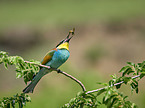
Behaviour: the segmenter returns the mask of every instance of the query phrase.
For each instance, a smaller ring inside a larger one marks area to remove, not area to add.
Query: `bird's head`
[[[72,29],[74,30],[70,30],[68,36],[59,43],[56,47],[58,49],[65,49],[69,50],[69,42],[73,36],[74,34],[75,28]],[[70,34],[72,34],[71,38],[70,35]]]

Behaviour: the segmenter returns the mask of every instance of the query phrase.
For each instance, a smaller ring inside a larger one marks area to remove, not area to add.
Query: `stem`
[[[58,69],[56,69],[57,72],[62,74],[70,78],[80,85],[83,91],[87,91],[86,90],[85,86],[80,82],[82,81],[80,81],[74,77],[70,75],[65,72],[62,71]]]
[[[58,72],[59,73],[60,73],[68,77],[78,83],[81,87],[83,91],[87,91],[86,90],[85,86],[80,82],[82,81],[80,81],[74,77],[70,75],[65,72],[64,72],[59,69],[55,69],[50,67],[50,66],[43,65],[34,63],[34,62],[25,61],[23,62],[29,63],[43,67],[49,69],[51,69]],[[101,88],[94,90],[86,92],[86,94],[87,94],[100,91],[101,90],[106,88],[104,87],[102,88]],[[123,81],[122,81],[118,83],[113,84],[115,85],[109,86],[110,87],[122,84],[123,83],[125,82]],[[141,75],[138,75],[133,77],[131,78],[133,79],[137,78]]]
[[[86,89],[84,85],[83,85],[81,81],[80,81],[74,77],[70,75],[65,72],[64,72],[59,69],[52,68],[49,66],[38,64],[34,63],[34,62],[25,61],[23,62],[28,63],[40,66],[41,67],[47,68],[48,69],[52,69],[53,71],[57,71],[57,73],[60,73],[73,80],[80,85],[83,91],[86,91]]]
[[[23,62],[28,63],[40,66],[41,67],[48,68],[46,69],[51,69],[51,67],[49,66],[44,65],[40,64],[37,64],[33,62],[25,61]]]
[[[100,91],[101,90],[106,88],[107,87],[102,87],[104,88],[101,88],[94,90],[86,92],[86,94],[87,94]],[[113,84],[115,85],[109,86],[110,87],[111,87],[122,84],[123,83],[125,82],[123,81],[122,81],[118,83]],[[140,77],[140,75],[139,75],[132,77],[132,79],[134,79]]]

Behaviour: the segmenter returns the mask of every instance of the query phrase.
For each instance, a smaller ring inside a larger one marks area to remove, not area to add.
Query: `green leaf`
[[[15,100],[12,100],[11,104],[13,108],[15,108]]]
[[[131,66],[125,66],[118,72],[120,72],[124,73],[125,70]]]
[[[10,108],[10,103],[7,103],[7,108]]]
[[[28,78],[27,80],[26,76],[24,76],[24,81],[27,86]]]
[[[16,77],[17,79],[22,77],[22,74],[20,72],[16,72]]]
[[[110,90],[106,92],[104,97],[103,98],[103,103],[106,104],[108,103],[110,95]]]
[[[127,96],[126,96],[122,99],[124,100],[129,97]]]
[[[131,62],[127,62],[127,64],[128,64],[135,67],[135,64]]]
[[[122,76],[124,76],[129,73],[132,73],[132,71],[131,67],[130,67],[126,68],[127,69],[123,72]]]
[[[110,104],[109,108],[113,108],[112,107],[116,102],[117,100],[118,102],[118,98],[113,98],[112,102]]]
[[[138,95],[139,90],[137,87],[135,90]]]
[[[141,74],[140,77],[141,80],[145,75],[145,74]]]
[[[8,69],[8,65],[5,61],[4,63],[4,67],[7,69]]]
[[[114,80],[113,79],[109,81],[109,86],[112,86],[110,87],[114,86]]]
[[[76,99],[77,98],[72,98],[69,102],[69,103],[73,103]]]
[[[122,78],[125,84],[127,84],[131,79],[131,77],[124,77]]]
[[[97,82],[97,84],[107,86],[109,85],[106,83]]]
[[[144,72],[140,72],[143,74],[145,74],[145,71],[142,71]]]

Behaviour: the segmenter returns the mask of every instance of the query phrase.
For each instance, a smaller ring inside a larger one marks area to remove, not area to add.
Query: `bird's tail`
[[[44,68],[43,67],[33,79],[30,83],[23,91],[25,93],[33,93],[35,87],[40,80],[46,73],[46,69]]]
[[[25,93],[30,93],[28,92],[33,93],[33,91],[35,87],[39,81],[41,79],[37,80],[37,82],[33,82],[33,81],[22,91]]]

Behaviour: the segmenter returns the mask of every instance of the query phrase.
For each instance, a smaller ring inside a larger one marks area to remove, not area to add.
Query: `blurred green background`
[[[100,87],[95,82],[106,82],[111,79],[110,75],[114,74],[121,75],[117,73],[124,65],[125,67],[127,61],[136,63],[141,62],[145,60],[145,0],[132,1],[134,0],[101,0],[90,0],[92,1],[84,0],[46,0],[28,0],[22,1],[16,0],[10,1],[6,1],[2,0],[4,1],[0,1],[0,50],[3,50],[9,52],[9,55],[17,55],[21,56],[26,60],[34,59],[41,61],[46,52],[53,48],[56,44],[68,34],[68,31],[74,27],[76,28],[75,36],[73,38],[70,43],[70,51],[71,55],[69,59],[60,69],[74,76],[80,80],[85,85],[87,90],[92,90]],[[82,89],[75,82],[69,79],[62,75],[52,72],[44,77],[39,83],[35,89],[34,93],[29,95],[32,97],[32,102],[27,104],[25,108],[56,108],[61,106],[66,103],[78,93]],[[3,65],[0,65],[0,97],[9,96],[14,95],[12,94],[20,93],[25,86],[23,79],[15,79],[15,70],[13,66],[9,66],[9,70],[4,69]],[[145,98],[145,89],[144,84],[145,78],[139,82],[139,94],[131,94],[129,86],[124,86],[120,89],[125,95],[129,95],[129,100],[136,103],[140,108],[144,108],[145,106],[144,102]]]

